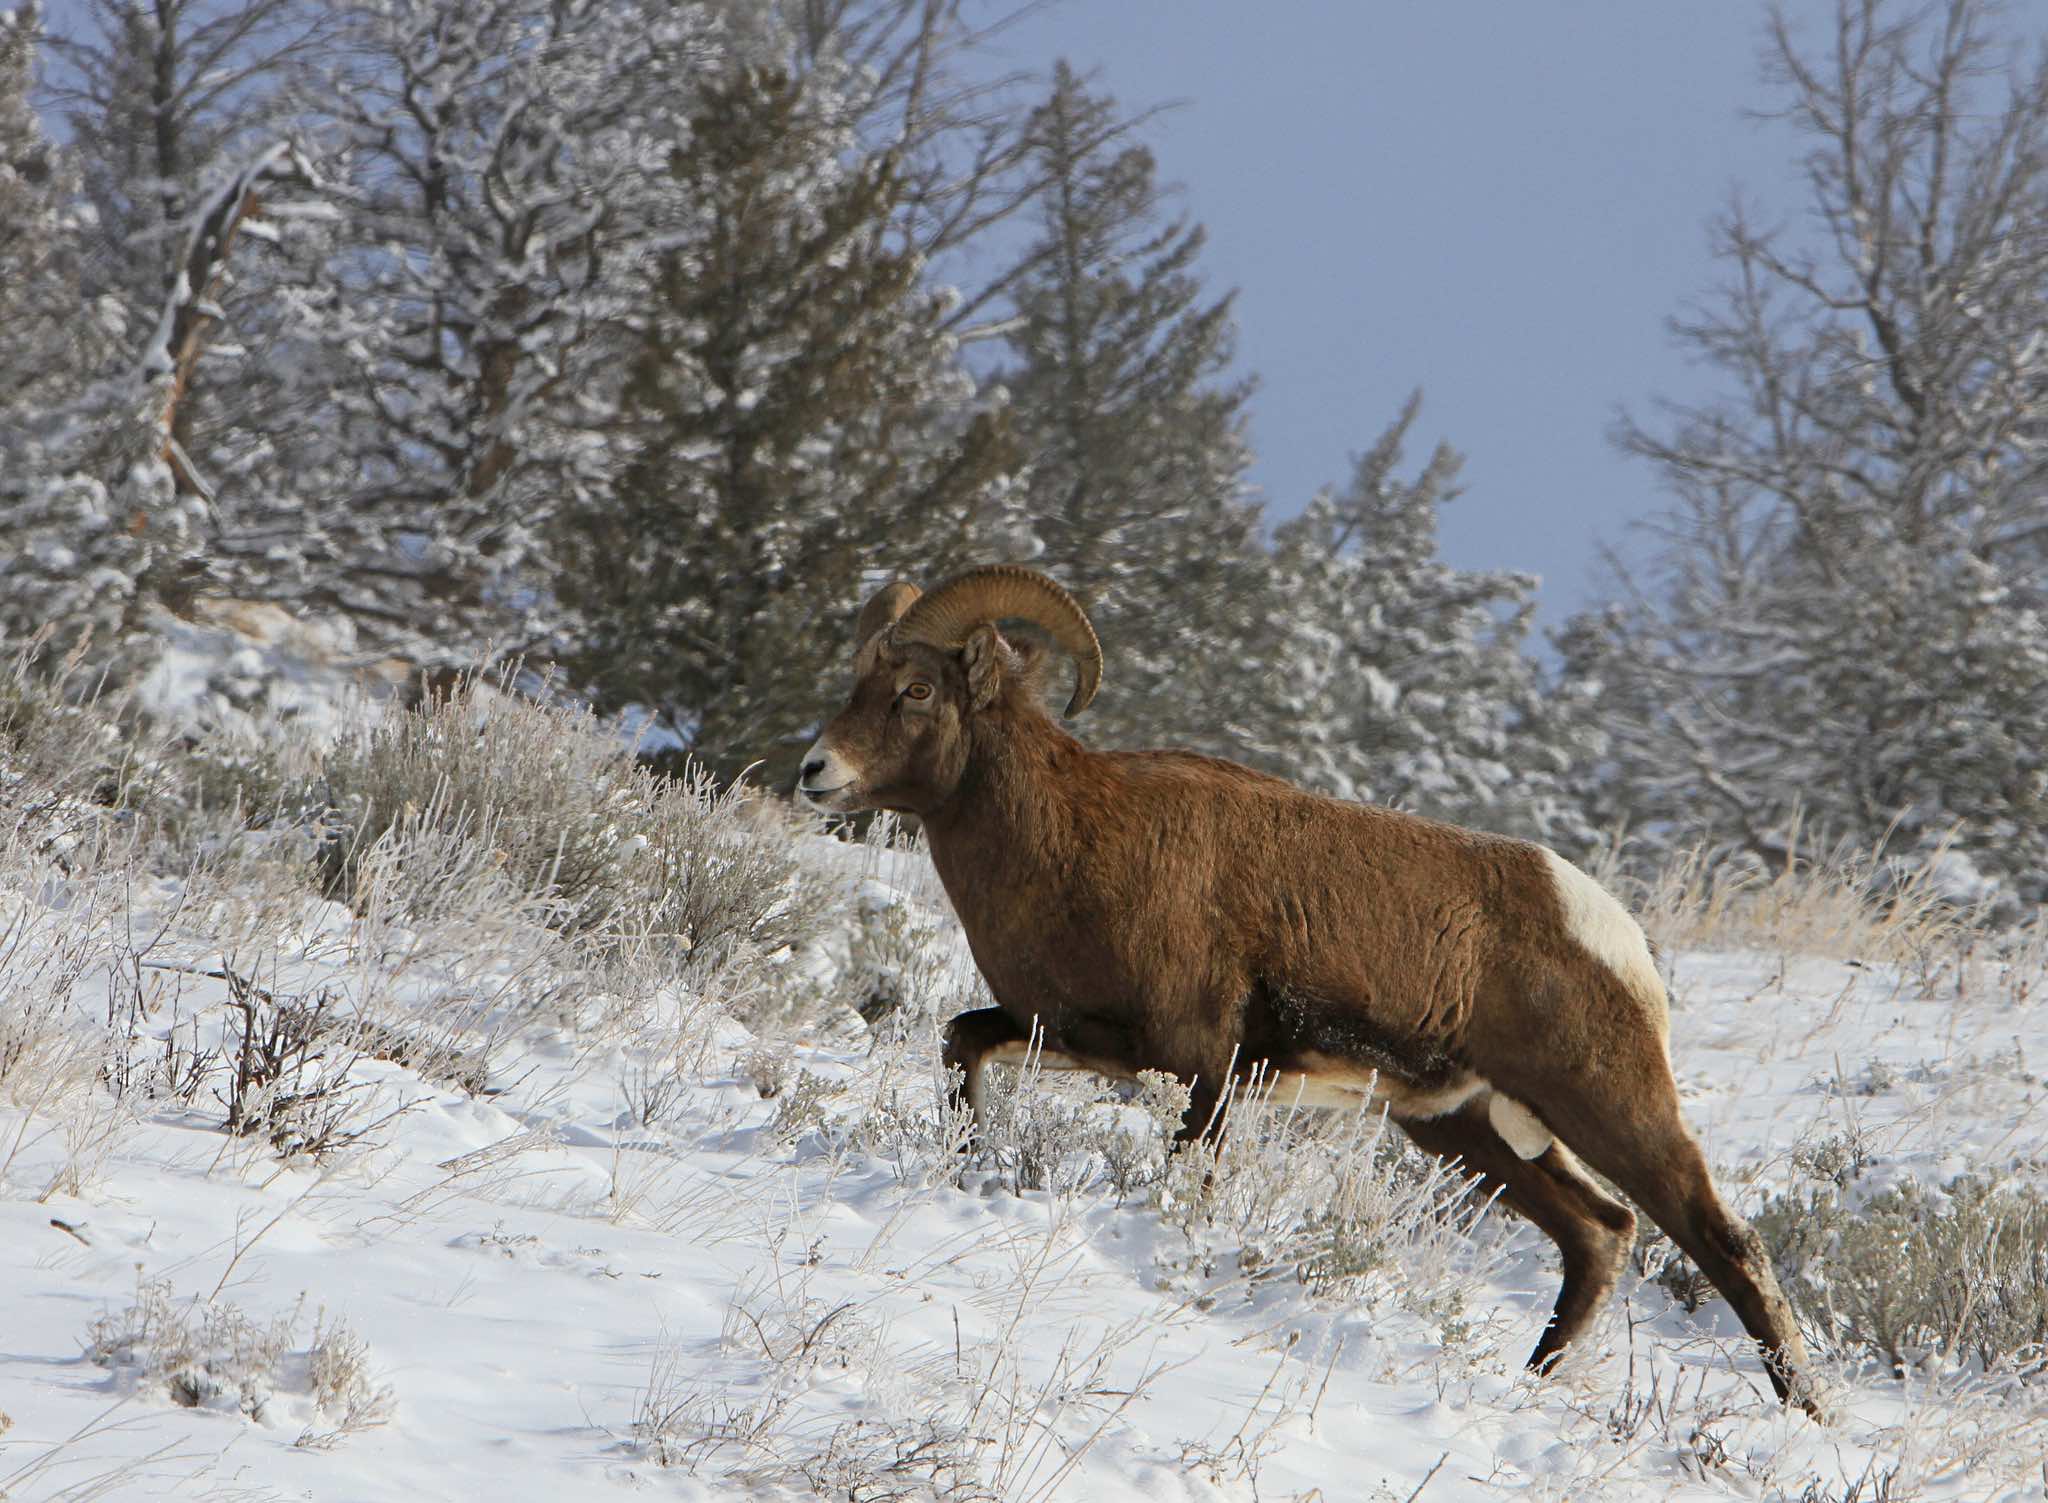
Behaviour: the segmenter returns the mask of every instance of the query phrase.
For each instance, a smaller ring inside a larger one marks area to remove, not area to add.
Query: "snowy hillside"
[[[2041,1497],[2048,1404],[2036,1375],[2048,1295],[2039,1202],[2016,1192],[1973,1203],[1963,1173],[2025,1186],[2043,1169],[2048,1028],[2039,957],[1781,892],[1768,902],[1668,891],[1656,898],[1674,984],[1674,1054],[1689,1113],[1729,1193],[1781,1250],[1835,1389],[1832,1428],[1781,1412],[1733,1317],[1647,1239],[1592,1349],[1541,1381],[1520,1367],[1555,1294],[1555,1258],[1531,1228],[1473,1207],[1375,1121],[1272,1114],[1240,1130],[1213,1180],[1163,1153],[1164,1081],[1130,1103],[1051,1079],[1005,1097],[987,1152],[964,1160],[940,1102],[934,1030],[975,984],[922,855],[807,833],[748,803],[652,792],[573,716],[504,713],[480,727],[451,712],[333,754],[301,785],[255,752],[202,765],[272,780],[273,816],[163,792],[201,762],[137,776],[130,814],[70,797],[28,753],[9,770],[0,884],[0,1497],[59,1498],[776,1497],[1006,1499],[2012,1499]],[[354,818],[394,795],[392,833],[323,859],[285,805],[308,786]],[[645,892],[643,859],[669,898],[642,927],[615,898]],[[444,798],[403,793],[430,772]],[[520,865],[545,847],[546,884]]]

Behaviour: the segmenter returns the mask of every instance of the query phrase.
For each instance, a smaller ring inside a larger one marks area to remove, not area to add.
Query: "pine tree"
[[[890,157],[865,153],[839,123],[828,79],[742,64],[707,90],[670,162],[675,199],[693,212],[663,253],[627,366],[620,433],[632,456],[612,494],[594,494],[567,512],[555,533],[553,594],[568,615],[573,678],[607,709],[636,706],[723,778],[765,761],[764,778],[786,781],[822,707],[817,664],[844,659],[858,600],[875,578],[898,572],[928,580],[963,560],[989,518],[990,491],[1014,459],[1000,419],[980,410],[939,325],[945,301],[919,283],[919,261],[891,236],[899,189]]]
[[[830,79],[842,125],[870,152],[888,154],[896,166],[898,230],[925,262],[925,274],[949,288],[943,326],[966,341],[990,335],[1004,321],[1004,305],[1023,270],[1010,225],[1035,205],[1044,189],[1043,168],[1031,136],[1031,110],[1017,108],[1019,98],[1035,96],[1039,83],[1026,73],[991,74],[988,60],[1015,16],[951,0],[719,0],[734,32],[750,40],[735,50],[757,62]]]
[[[533,549],[554,505],[609,482],[612,464],[602,433],[616,415],[616,367],[636,260],[672,209],[653,196],[661,145],[718,47],[699,8],[684,4],[623,4],[586,0],[350,0],[331,12],[342,41],[298,103],[309,138],[323,143],[330,219],[302,222],[270,293],[293,321],[276,331],[262,363],[277,393],[271,412],[252,420],[243,482],[222,500],[224,566],[254,592],[350,620],[370,643],[435,663],[537,645],[550,635]]]
[[[1586,748],[1576,722],[1550,701],[1537,667],[1522,651],[1536,581],[1523,573],[1454,570],[1438,558],[1437,509],[1456,498],[1461,456],[1442,444],[1412,482],[1398,478],[1404,443],[1420,408],[1418,396],[1355,465],[1348,487],[1323,492],[1274,535],[1268,639],[1261,646],[1260,700],[1248,714],[1245,734],[1253,759],[1341,797],[1369,799],[1468,824],[1582,849],[1593,837],[1565,783],[1571,764]]]
[[[40,11],[32,4],[13,12],[0,12],[0,425],[30,407],[53,408],[76,396],[87,374],[105,352],[80,295],[77,272],[82,227],[74,206],[77,189],[72,162],[44,134],[31,102]]]
[[[79,279],[92,221],[80,211],[74,159],[45,137],[30,106],[38,17],[34,7],[0,16],[0,638],[17,646],[42,631],[56,634],[51,659],[95,639],[103,656],[118,647],[153,574],[183,571],[195,515],[178,503],[153,420],[152,381],[123,350],[119,312],[84,296]]]
[[[1010,363],[1001,372],[1027,458],[1026,503],[1043,551],[1036,563],[1072,590],[1090,612],[1104,642],[1109,693],[1091,713],[1094,736],[1125,744],[1167,741],[1229,753],[1233,740],[1219,729],[1244,653],[1244,610],[1256,580],[1258,515],[1246,492],[1245,410],[1251,383],[1227,379],[1232,350],[1231,295],[1205,301],[1196,268],[1205,237],[1201,227],[1165,217],[1152,154],[1129,138],[1130,124],[1063,63],[1025,132],[1044,189],[1039,201],[1041,227],[1015,286]]]
[[[1613,730],[1615,799],[1651,838],[1706,841],[1768,861],[1782,860],[1799,828],[1919,860],[1958,827],[1958,888],[1975,887],[1971,864],[2033,900],[2048,894],[2048,370],[2048,241],[2038,232],[2048,200],[2048,57],[2023,67],[1981,0],[1952,0],[1929,14],[1870,0],[1843,0],[1824,46],[1803,52],[1782,14],[1774,22],[1766,61],[1802,147],[1811,201],[1825,232],[1810,253],[1734,212],[1718,230],[1727,292],[1676,331],[1726,377],[1727,396],[1677,413],[1662,427],[1626,423],[1620,442],[1653,465],[1673,496],[1656,565],[1630,604],[1595,627],[1610,639],[1595,655],[1630,664],[1636,701],[1601,707]]]

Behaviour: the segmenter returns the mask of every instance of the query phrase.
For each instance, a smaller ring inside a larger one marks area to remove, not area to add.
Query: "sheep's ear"
[[[973,630],[961,648],[961,660],[966,676],[970,701],[974,709],[982,710],[992,703],[1001,687],[1005,644],[993,624],[984,623]]]

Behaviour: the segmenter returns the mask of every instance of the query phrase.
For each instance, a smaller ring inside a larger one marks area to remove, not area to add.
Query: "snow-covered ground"
[[[40,1498],[587,1499],[609,1496],[1078,1499],[1936,1499],[2041,1498],[2048,1404],[1958,1369],[1834,1374],[1839,1420],[1827,1429],[1780,1410],[1726,1306],[1711,1299],[1692,1312],[1633,1267],[1593,1346],[1552,1377],[1521,1370],[1555,1292],[1555,1258],[1530,1228],[1492,1214],[1446,1263],[1442,1224],[1419,1212],[1384,1265],[1328,1281],[1246,1257],[1247,1239],[1186,1212],[1186,1179],[1116,1193],[1096,1162],[1020,1190],[1013,1164],[958,1168],[939,1124],[932,1016],[900,1012],[872,1035],[845,1009],[760,1037],[681,987],[625,1003],[578,993],[543,945],[359,912],[305,895],[66,870],[62,852],[8,862],[0,923],[0,1497]],[[1689,1114],[1734,1201],[1748,1207],[1810,1165],[1854,1156],[1871,1182],[2040,1171],[2048,1036],[2039,980],[1992,965],[1911,976],[1887,964],[1736,951],[1675,957],[1673,1048]],[[437,1060],[355,1042],[331,1125],[361,1135],[316,1159],[223,1130],[230,1071],[177,1099],[178,1075],[289,997],[449,1045]],[[928,994],[958,991],[963,960],[921,859],[802,836],[805,856],[896,929]],[[1146,1132],[1138,1107],[1070,1108]]]

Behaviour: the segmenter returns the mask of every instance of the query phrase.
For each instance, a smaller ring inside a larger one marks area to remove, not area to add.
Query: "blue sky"
[[[1063,55],[1129,108],[1184,100],[1147,130],[1165,179],[1183,187],[1183,208],[1211,232],[1203,272],[1213,289],[1238,288],[1239,362],[1262,381],[1253,406],[1254,478],[1274,516],[1297,511],[1320,485],[1340,481],[1417,385],[1426,395],[1410,452],[1411,470],[1442,437],[1467,454],[1466,493],[1443,513],[1444,556],[1457,566],[1520,568],[1543,576],[1540,620],[1554,624],[1600,587],[1599,544],[1630,548],[1628,525],[1660,505],[1653,474],[1614,451],[1606,436],[1619,407],[1647,413],[1658,397],[1699,398],[1715,385],[1667,336],[1666,320],[1715,284],[1707,225],[1739,184],[1772,218],[1800,214],[1795,142],[1783,128],[1748,116],[1771,102],[1756,64],[1765,14],[1760,1],[1685,5],[1625,0],[1066,0],[1028,16],[992,46],[991,65],[1047,70]],[[1820,36],[1833,12],[1827,0],[1793,0],[1794,25]]]

